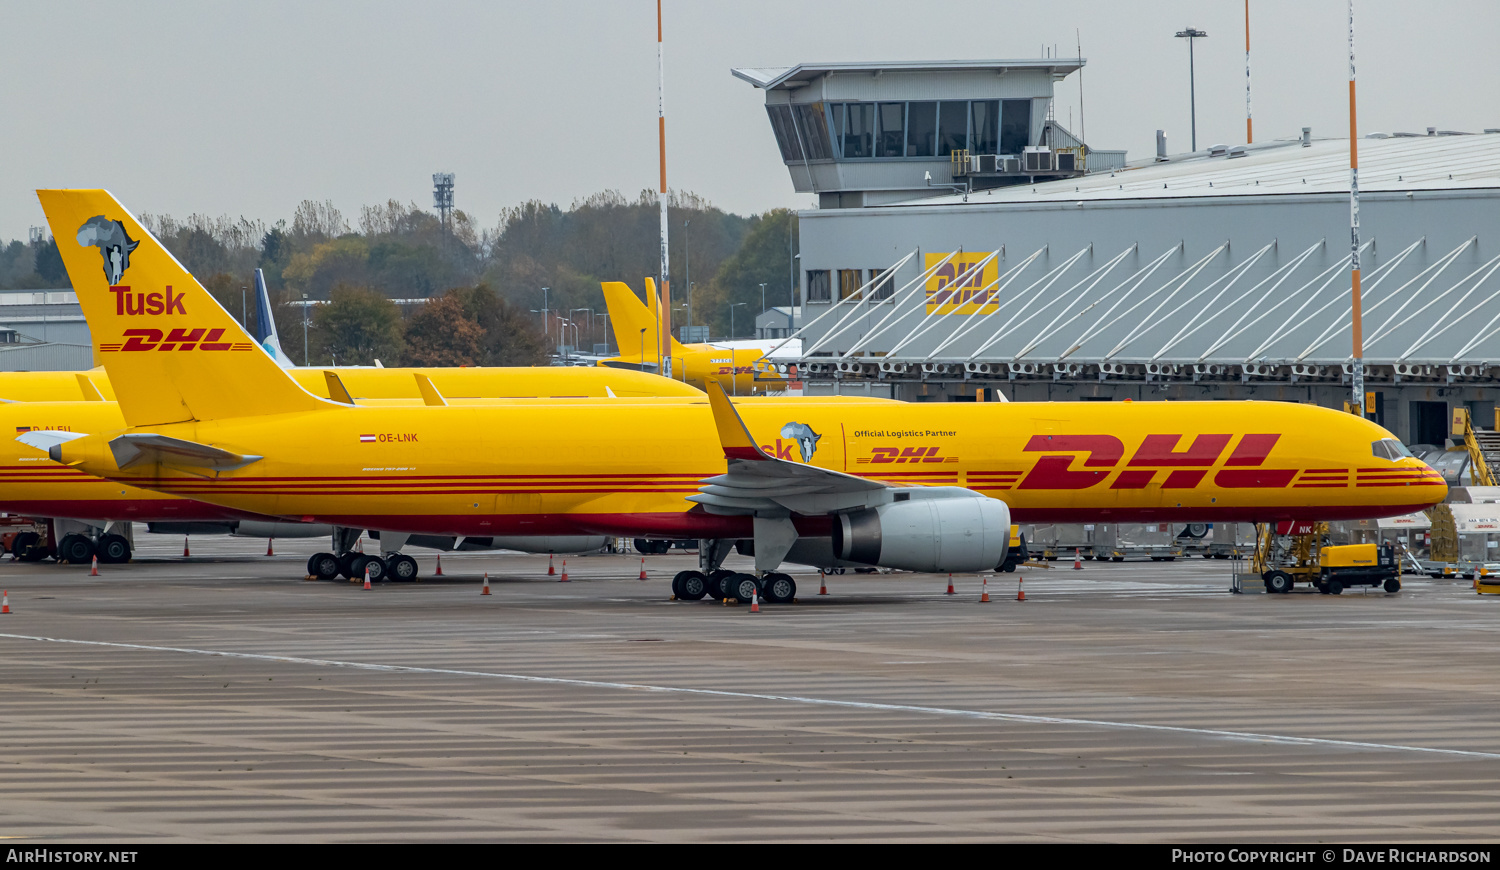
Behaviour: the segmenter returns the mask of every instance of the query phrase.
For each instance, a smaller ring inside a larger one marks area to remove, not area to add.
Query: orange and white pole
[[[1251,68],[1249,0],[1244,0],[1245,26],[1245,61],[1246,83],[1246,118],[1247,144],[1253,143],[1252,109],[1251,102]]]
[[[658,371],[668,378],[672,377],[670,278],[668,236],[669,220],[666,163],[664,96],[664,66],[661,0],[657,0],[658,58],[659,81],[658,88],[659,165],[660,169],[659,199],[660,215],[660,276],[658,290]]]
[[[1358,174],[1356,106],[1356,81],[1354,19],[1354,0],[1348,0],[1349,103],[1350,203],[1352,294],[1352,362],[1351,371],[1352,393],[1352,408],[1361,416],[1365,415],[1364,367],[1362,341],[1362,305]]]

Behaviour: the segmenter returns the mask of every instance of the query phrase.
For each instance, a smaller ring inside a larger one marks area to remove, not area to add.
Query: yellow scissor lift
[[[1298,582],[1314,586],[1320,593],[1338,595],[1349,586],[1374,586],[1392,594],[1400,590],[1400,568],[1393,546],[1370,543],[1335,545],[1330,542],[1328,522],[1311,523],[1299,534],[1277,535],[1274,526],[1263,524],[1257,526],[1257,542],[1251,565],[1252,572],[1262,577],[1267,593],[1289,593]]]

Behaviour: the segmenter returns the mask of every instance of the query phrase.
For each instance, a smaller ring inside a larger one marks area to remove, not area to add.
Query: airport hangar
[[[1274,400],[1342,407],[1349,397],[1351,349],[1348,140],[1311,136],[1169,155],[1160,133],[1155,157],[1127,164],[1121,151],[1093,151],[1052,117],[1052,88],[1084,62],[1052,60],[835,64],[733,70],[764,93],[773,133],[796,190],[817,195],[819,208],[801,212],[800,292],[805,314],[802,372],[808,394],[871,394],[915,401],[971,401],[1001,392],[1010,400]],[[1500,226],[1500,129],[1469,135],[1429,129],[1423,133],[1374,133],[1359,141],[1364,360],[1373,418],[1409,443],[1444,445],[1452,409],[1463,405],[1488,428],[1500,403],[1500,277],[1496,228]],[[993,254],[955,293],[944,285]],[[961,252],[926,280],[914,284],[926,267]]]

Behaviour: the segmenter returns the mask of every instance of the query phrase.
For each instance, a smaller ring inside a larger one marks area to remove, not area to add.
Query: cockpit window
[[[1395,461],[1405,458],[1411,458],[1412,454],[1400,440],[1392,438],[1378,440],[1372,443],[1372,452],[1375,457]]]

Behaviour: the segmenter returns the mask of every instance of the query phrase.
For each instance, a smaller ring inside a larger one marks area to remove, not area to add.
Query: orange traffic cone
[[[369,568],[367,565],[364,574],[364,582],[363,587],[366,591],[372,589]]]
[[[189,541],[188,536],[185,535],[184,540],[183,558],[190,557]]]
[[[7,590],[0,594],[0,614],[8,614],[11,612],[8,604],[8,590]]]
[[[556,572],[554,565],[553,556],[550,552],[549,554],[549,559],[548,576],[554,576]]]
[[[826,575],[822,575],[820,571],[820,590],[818,595],[827,595],[829,594],[826,588]]]
[[[491,593],[487,572],[484,573],[483,582],[482,595],[490,595]]]
[[[268,542],[266,554],[269,557],[274,556],[273,545],[274,538],[268,538]]]
[[[760,609],[758,603],[758,591],[752,593],[752,601],[749,613],[759,613]]]
[[[562,573],[559,582],[569,582],[569,579],[566,564],[566,558],[563,561]]]
[[[434,576],[443,576],[443,572],[441,566],[441,558],[440,553],[437,557],[437,564]]]
[[[982,603],[987,603],[991,601],[987,590],[987,575],[985,575],[982,580],[982,595],[980,601]]]
[[[956,594],[953,584],[951,572],[948,576],[948,583],[947,590],[945,594],[950,595]]]
[[[1082,568],[1080,550],[1075,547],[1075,559],[1073,567],[1074,570],[1081,570]]]
[[[1017,601],[1026,601],[1023,586],[1023,579],[1025,578],[1018,577],[1018,590]]]
[[[639,580],[644,581],[648,579],[644,562],[644,558],[640,558],[641,566],[639,576]]]
[[[92,560],[90,575],[88,576],[99,576],[97,567],[98,563],[97,556],[94,556]]]

